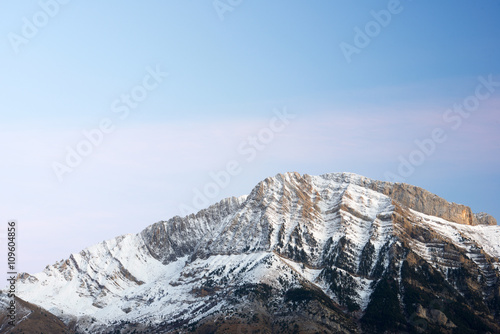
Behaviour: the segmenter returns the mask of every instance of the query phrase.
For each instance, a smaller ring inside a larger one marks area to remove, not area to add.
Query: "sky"
[[[8,221],[16,220],[18,233],[16,271],[34,273],[89,246],[122,234],[137,233],[154,222],[195,212],[226,197],[247,195],[258,182],[275,174],[294,171],[314,175],[336,172],[354,172],[377,180],[404,182],[420,186],[450,201],[470,206],[474,212],[487,212],[500,220],[500,43],[500,1],[426,0],[354,1],[350,0],[286,1],[209,0],[185,1],[86,1],[72,0],[0,1],[0,236],[5,248]]]

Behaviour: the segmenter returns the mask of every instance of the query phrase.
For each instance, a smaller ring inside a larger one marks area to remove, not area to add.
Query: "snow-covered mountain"
[[[426,331],[455,332],[500,332],[500,228],[493,217],[486,214],[473,214],[468,207],[448,202],[418,187],[372,180],[355,174],[339,173],[313,176],[288,173],[261,181],[248,196],[227,199],[195,214],[183,218],[177,217],[151,225],[138,234],[121,236],[90,247],[33,275],[23,274],[18,277],[18,296],[53,313],[71,329],[80,333],[145,332],[155,333],[184,332],[211,332],[244,333],[259,329],[261,333],[370,332]]]

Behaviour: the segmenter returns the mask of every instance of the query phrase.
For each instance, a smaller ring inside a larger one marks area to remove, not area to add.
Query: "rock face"
[[[488,214],[483,212],[475,214],[474,213],[474,217],[476,221],[476,224],[489,225],[493,226],[497,225],[497,221],[495,218]]]
[[[496,219],[485,213],[473,214],[470,208],[464,205],[449,202],[444,199],[421,188],[403,183],[393,183],[380,181],[376,181],[366,178],[362,178],[359,183],[360,185],[384,194],[388,196],[401,205],[425,214],[435,216],[456,223],[468,225],[497,225]],[[346,178],[353,178],[352,174],[341,174]]]
[[[44,272],[34,275],[19,275],[18,293],[24,299],[48,309],[77,332],[107,333],[120,332],[181,333],[189,332],[210,333],[332,333],[432,332],[449,333],[500,332],[500,229],[493,218],[485,214],[473,214],[468,207],[448,202],[418,187],[372,180],[355,174],[341,173],[313,176],[288,173],[261,181],[248,196],[227,199],[195,214],[153,224],[138,234],[122,236],[91,247],[47,268]]]

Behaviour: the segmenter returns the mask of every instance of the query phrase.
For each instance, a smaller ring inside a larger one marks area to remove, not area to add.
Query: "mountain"
[[[5,312],[10,305],[10,299],[7,294],[0,292],[0,305],[2,312],[0,315],[0,333],[4,334],[17,333],[50,333],[71,334],[75,332],[69,330],[67,326],[58,318],[46,310],[40,307],[27,302],[19,298],[15,297],[16,313],[16,319],[13,325],[8,322],[12,321]]]
[[[420,188],[405,184],[376,181],[349,172],[313,176],[288,173],[261,181],[248,196],[226,199],[198,213],[155,223],[137,234],[124,235],[90,247],[34,275],[24,274],[18,276],[17,288],[19,297],[46,309],[63,321],[69,329],[82,333],[400,333],[489,333],[500,333],[500,228],[493,217],[483,213],[474,215],[469,207],[449,202]]]

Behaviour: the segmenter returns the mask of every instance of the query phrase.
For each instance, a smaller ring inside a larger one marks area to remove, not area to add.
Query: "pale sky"
[[[152,223],[203,208],[226,197],[245,195],[263,178],[290,171],[315,175],[332,172],[352,172],[380,180],[393,178],[425,188],[451,201],[471,206],[474,212],[485,211],[500,219],[499,193],[500,183],[500,1],[429,0],[371,1],[334,0],[308,1],[87,1],[69,0],[14,1],[0,0],[0,187],[0,234],[5,234],[9,218],[19,221],[18,271],[35,272],[90,245],[127,233],[136,233]]]

